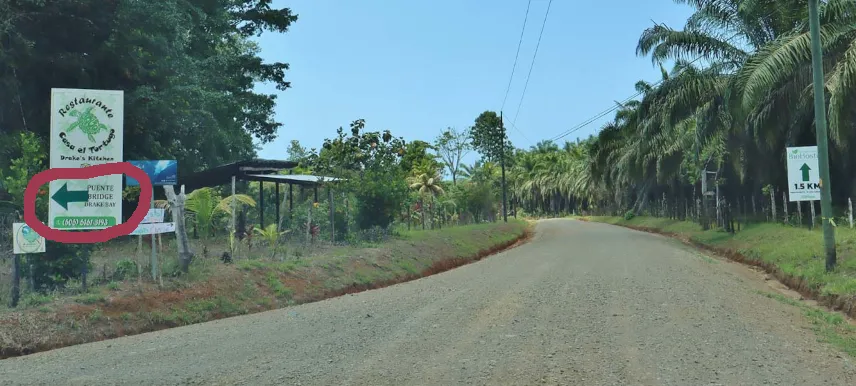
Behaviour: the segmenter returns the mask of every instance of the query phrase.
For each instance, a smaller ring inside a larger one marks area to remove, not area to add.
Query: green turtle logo
[[[39,235],[28,226],[25,225],[21,230],[22,237],[28,242],[31,243],[35,242],[39,239]]]
[[[109,131],[108,127],[99,121],[96,115],[91,112],[95,108],[91,106],[81,112],[78,110],[74,110],[69,113],[70,116],[78,118],[65,132],[68,133],[78,128],[87,135],[89,140],[94,143],[96,142],[94,135],[102,131]]]

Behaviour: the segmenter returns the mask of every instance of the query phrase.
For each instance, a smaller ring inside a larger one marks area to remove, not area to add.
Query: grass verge
[[[635,217],[629,220],[619,217],[606,217],[594,216],[578,218],[582,220],[606,223],[675,237],[697,246],[725,256],[733,260],[760,267],[789,287],[807,298],[816,299],[822,304],[856,319],[856,231],[840,227],[836,228],[836,238],[838,265],[833,272],[826,273],[821,231],[767,223],[744,225],[741,230],[733,234],[715,230],[702,231],[698,225],[691,222],[649,217]]]
[[[386,286],[437,273],[475,261],[524,241],[531,233],[530,223],[511,219],[508,223],[494,223],[455,227],[432,231],[408,231],[399,238],[373,247],[342,247],[312,258],[275,261],[261,259],[239,260],[229,265],[208,263],[206,279],[186,281],[171,289],[158,289],[155,285],[131,281],[110,284],[73,297],[62,298],[45,296],[24,301],[30,308],[0,313],[0,359],[68,346],[268,310]]]
[[[856,359],[856,328],[845,320],[840,314],[828,312],[805,304],[777,293],[773,293],[758,291],[762,295],[799,308],[810,322],[814,331],[819,336],[821,341],[828,343],[845,352]]]

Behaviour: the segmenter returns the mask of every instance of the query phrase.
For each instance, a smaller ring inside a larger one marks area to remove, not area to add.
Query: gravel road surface
[[[473,264],[430,277],[382,289],[279,310],[57,350],[0,361],[0,384],[283,385],[856,385],[855,361],[818,340],[797,308],[760,295],[755,290],[773,290],[745,267],[705,256],[671,239],[606,225],[568,220],[539,221],[536,236],[529,243]]]

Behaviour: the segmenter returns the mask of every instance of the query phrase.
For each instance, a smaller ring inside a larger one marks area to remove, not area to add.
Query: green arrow
[[[809,172],[811,169],[808,165],[804,163],[800,169],[802,172],[802,181],[809,181]]]
[[[68,203],[75,202],[88,202],[89,194],[88,190],[78,191],[71,191],[67,189],[67,183],[62,185],[62,186],[51,198],[65,209],[68,210]]]

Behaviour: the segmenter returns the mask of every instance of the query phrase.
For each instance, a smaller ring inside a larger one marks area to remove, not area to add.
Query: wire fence
[[[757,223],[778,223],[783,225],[816,229],[821,226],[820,205],[819,201],[789,201],[787,189],[779,190],[769,185],[752,194],[725,194],[714,188],[703,196],[696,195],[678,196],[665,193],[648,200],[639,214],[655,217],[697,222],[704,229],[715,229],[732,233],[740,231],[746,224]],[[852,199],[848,198],[845,202],[835,202],[835,215],[832,220],[835,226],[845,226],[850,228],[854,227]],[[611,205],[592,210],[594,214],[630,217],[635,214],[630,211],[621,212],[619,206]]]
[[[366,213],[366,209],[355,207],[355,199],[346,192],[321,195],[295,191],[293,196],[268,197],[257,200],[255,205],[241,205],[235,213],[219,211],[185,213],[185,222],[192,254],[191,273],[223,264],[233,264],[248,260],[284,261],[306,259],[327,254],[347,253],[346,248],[375,247],[408,233],[437,231],[447,228],[502,220],[501,213],[493,204],[475,212],[458,208],[454,203],[429,196],[412,197],[398,207],[386,213]],[[177,238],[173,232],[155,235],[127,235],[97,245],[85,256],[86,261],[58,286],[49,287],[39,284],[38,269],[31,264],[44,259],[62,258],[56,252],[43,255],[21,255],[20,298],[19,305],[36,306],[51,297],[84,293],[89,287],[109,285],[122,281],[135,281],[145,285],[163,284],[165,280],[183,275],[179,263]],[[4,308],[11,304],[13,282],[12,223],[18,221],[17,213],[0,213],[0,303]],[[369,218],[383,225],[366,226],[361,216],[387,218],[388,222]],[[174,222],[173,215],[167,208],[165,222]],[[46,249],[58,248],[51,241]],[[211,207],[217,207],[218,202],[213,202]]]

